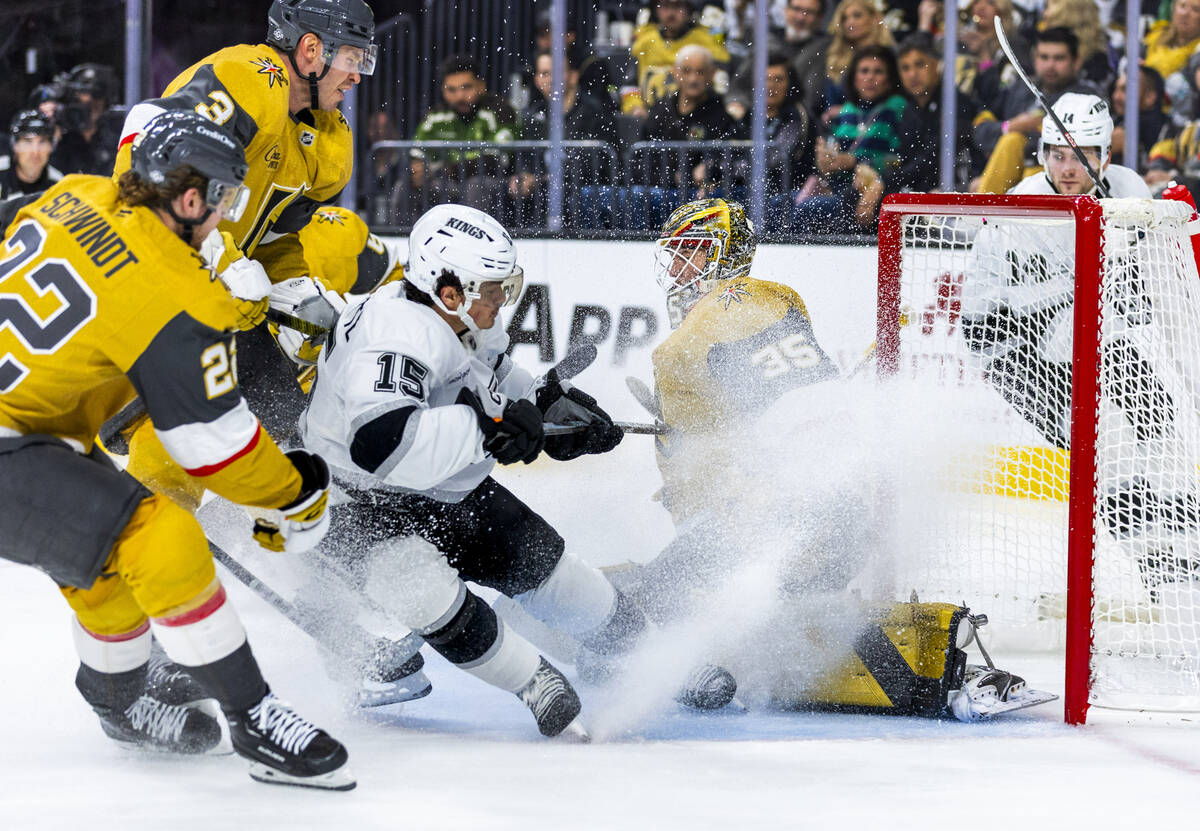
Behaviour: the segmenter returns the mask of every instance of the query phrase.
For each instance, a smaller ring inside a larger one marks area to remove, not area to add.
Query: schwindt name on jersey
[[[74,237],[82,250],[96,266],[101,268],[112,263],[112,267],[105,272],[105,278],[111,277],[128,264],[140,262],[138,258],[118,234],[112,230],[108,222],[92,208],[68,191],[64,191],[39,209],[41,213],[56,221]]]

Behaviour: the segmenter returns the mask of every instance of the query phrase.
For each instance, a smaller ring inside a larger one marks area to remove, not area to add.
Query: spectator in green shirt
[[[483,150],[454,150],[424,151],[415,147],[410,153],[408,182],[401,181],[393,194],[393,212],[400,219],[421,214],[431,205],[452,202],[467,204],[493,214],[499,212],[507,181],[506,174],[510,161],[507,155]],[[440,67],[442,104],[430,110],[416,129],[414,141],[463,141],[501,143],[512,142],[516,137],[516,115],[509,106],[488,93],[479,63],[467,56],[451,56]]]

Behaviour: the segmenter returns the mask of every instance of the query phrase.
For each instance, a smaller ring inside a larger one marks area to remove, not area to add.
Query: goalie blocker
[[[770,692],[773,704],[788,709],[935,717],[953,717],[969,722],[1057,699],[1053,694],[1027,689],[1022,678],[992,666],[985,651],[988,666],[968,665],[966,648],[975,637],[975,628],[987,621],[983,616],[972,615],[967,608],[947,603],[913,601],[870,612],[867,623],[854,638],[852,652],[823,673],[784,670]]]

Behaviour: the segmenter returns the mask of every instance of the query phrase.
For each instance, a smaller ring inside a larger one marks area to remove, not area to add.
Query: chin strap
[[[178,235],[185,243],[194,247],[198,247],[194,241],[196,227],[203,224],[212,214],[214,210],[210,207],[206,207],[206,210],[202,216],[196,219],[188,219],[181,217],[176,213],[171,205],[167,204],[164,209],[172,218],[176,222],[181,226]]]
[[[332,60],[326,62],[324,68],[320,74],[313,72],[305,74],[300,71],[294,57],[297,50],[293,49],[288,54],[289,60],[297,76],[307,81],[310,94],[310,103],[309,108],[313,110],[319,109],[319,93],[318,82],[326,76],[331,67]]]

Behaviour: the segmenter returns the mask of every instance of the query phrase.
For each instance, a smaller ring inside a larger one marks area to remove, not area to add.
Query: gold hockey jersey
[[[677,524],[702,509],[717,508],[727,495],[726,488],[714,487],[713,471],[733,471],[732,460],[723,458],[728,443],[721,438],[738,429],[789,390],[835,377],[838,369],[816,341],[804,302],[794,290],[782,284],[738,276],[721,282],[689,311],[680,327],[653,351],[652,359],[657,392],[663,419],[672,430],[657,441],[657,460],[664,480],[663,499]]]
[[[237,386],[234,330],[238,313],[231,297],[199,257],[148,208],[121,205],[114,182],[107,177],[69,176],[21,209],[5,230],[0,265],[0,435],[46,434],[61,438],[81,452],[90,452],[99,427],[137,394],[141,396],[159,437],[174,459],[208,488],[238,503],[277,508],[295,499],[302,485],[297,470],[268,437],[246,405]]]
[[[354,212],[340,207],[331,206],[318,209],[309,223],[298,233],[306,259],[327,288],[344,293],[365,294],[387,282],[403,278],[403,270],[394,251],[385,245]]]
[[[119,175],[130,166],[129,144],[151,118],[166,109],[192,109],[226,129],[245,149],[249,167],[245,182],[252,194],[246,210],[238,223],[223,222],[220,229],[229,231],[244,253],[261,262],[273,282],[312,274],[295,233],[307,224],[314,210],[340,193],[351,177],[353,160],[352,131],[339,111],[305,110],[293,117],[288,110],[290,76],[283,57],[267,44],[233,46],[220,50],[185,70],[167,88],[163,97],[142,102],[131,109],[124,126],[114,174]]]

